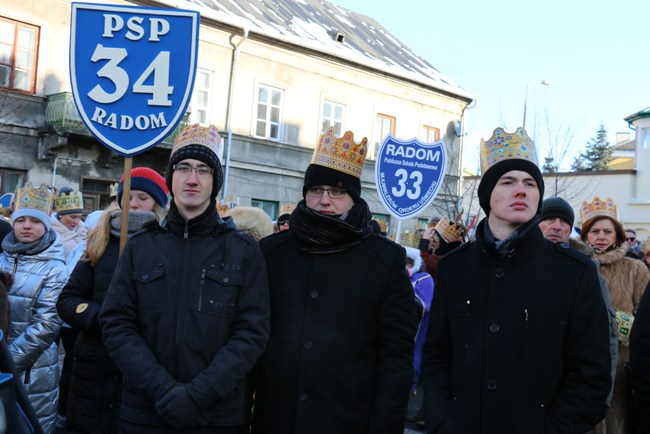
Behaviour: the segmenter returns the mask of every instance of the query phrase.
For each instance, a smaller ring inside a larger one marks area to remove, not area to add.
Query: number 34
[[[106,78],[113,83],[115,90],[111,93],[107,92],[98,84],[88,93],[88,97],[101,104],[111,104],[122,98],[129,89],[129,74],[118,65],[128,56],[127,50],[123,48],[116,48],[108,47],[98,44],[91,58],[93,62],[104,60],[109,61],[96,73],[100,77]],[[173,93],[173,86],[169,86],[170,51],[161,51],[135,82],[133,86],[133,93],[151,94],[152,98],[146,103],[151,106],[172,106],[169,95]],[[152,86],[143,84],[153,74]]]
[[[399,178],[397,186],[391,188],[392,194],[396,197],[402,197],[405,193],[409,199],[416,199],[420,197],[421,191],[420,185],[421,185],[423,178],[421,171],[414,171],[409,174],[405,169],[399,169],[395,172],[395,176]],[[406,187],[409,179],[413,181],[410,189]]]

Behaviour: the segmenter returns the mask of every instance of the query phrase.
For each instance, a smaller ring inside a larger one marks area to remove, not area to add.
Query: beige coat
[[[622,246],[617,249],[606,252],[595,257],[600,263],[600,272],[606,281],[609,287],[612,304],[615,309],[634,314],[639,304],[644,290],[650,279],[650,273],[642,261],[626,257],[627,246]],[[630,404],[627,399],[628,389],[623,366],[629,359],[629,347],[619,346],[619,351],[615,385],[611,406],[605,420],[598,425],[595,433],[602,434],[630,434],[631,429],[625,415],[627,409]]]

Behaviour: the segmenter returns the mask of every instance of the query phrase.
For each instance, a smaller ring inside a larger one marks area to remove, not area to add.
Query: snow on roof
[[[341,7],[326,0],[160,0],[174,7],[196,10],[204,17],[240,28],[247,28],[250,32],[331,55],[372,69],[441,90],[447,93],[471,100],[476,99],[475,96],[466,91],[402,43],[372,18]],[[343,35],[338,41],[336,35]]]

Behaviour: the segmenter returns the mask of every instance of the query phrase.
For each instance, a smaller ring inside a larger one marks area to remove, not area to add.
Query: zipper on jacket
[[[207,273],[207,271],[204,267],[201,271],[201,277],[199,289],[198,304],[198,310],[201,311],[202,302],[203,292],[205,277]]]
[[[187,219],[185,223],[184,239],[186,239],[183,264],[181,268],[183,275],[182,274],[181,285],[177,285],[176,300],[176,314],[174,317],[175,322],[174,329],[174,340],[175,350],[172,351],[172,376],[176,376],[178,372],[179,355],[181,351],[182,332],[184,325],[185,301],[185,297],[188,291],[188,278],[190,270],[191,260],[191,245],[189,239],[189,227]]]
[[[185,222],[184,234],[183,237],[184,239],[188,239],[189,235],[189,222],[187,219]]]
[[[30,383],[31,369],[32,368],[28,368],[25,372],[24,380],[24,384],[28,384]]]
[[[528,310],[526,307],[523,312],[524,314],[524,322],[527,322],[528,320],[529,315]]]

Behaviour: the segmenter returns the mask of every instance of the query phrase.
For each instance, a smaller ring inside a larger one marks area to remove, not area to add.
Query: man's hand
[[[195,426],[197,425],[206,426],[209,420],[209,414],[201,410],[194,401],[187,391],[185,385],[179,383],[161,397],[156,404],[156,410],[160,415],[169,425],[178,430],[182,429],[190,425]]]

